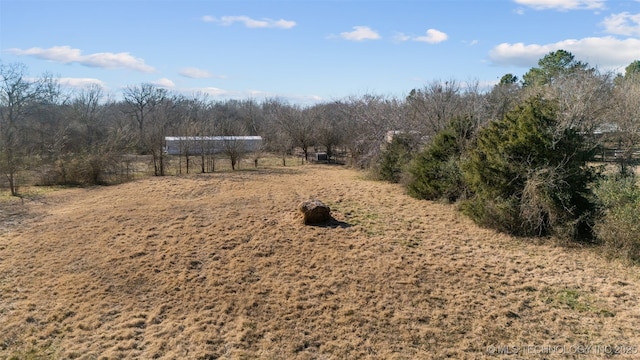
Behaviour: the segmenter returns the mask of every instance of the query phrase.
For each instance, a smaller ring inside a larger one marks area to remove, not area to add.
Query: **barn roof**
[[[237,140],[262,140],[262,136],[166,136],[164,141],[216,141]]]

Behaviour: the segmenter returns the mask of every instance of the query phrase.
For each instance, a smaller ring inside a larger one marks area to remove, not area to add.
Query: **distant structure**
[[[327,153],[325,152],[317,152],[315,161],[318,162],[329,162],[330,159],[329,158]]]
[[[428,141],[429,137],[421,136],[420,132],[413,130],[409,131],[397,130],[391,130],[386,132],[385,138],[385,142],[390,144],[395,136],[402,135],[409,136],[424,142]]]
[[[165,153],[171,155],[190,155],[213,154],[220,153],[234,149],[235,151],[250,152],[258,151],[262,146],[263,140],[261,136],[167,136],[165,139]]]
[[[399,135],[404,133],[404,131],[398,130],[389,130],[391,131],[387,131],[386,134],[385,139],[386,143],[392,143],[394,136]]]

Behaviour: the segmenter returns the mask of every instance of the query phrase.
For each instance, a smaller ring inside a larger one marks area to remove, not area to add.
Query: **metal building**
[[[182,155],[186,154],[193,155],[221,153],[233,149],[245,152],[254,152],[259,150],[262,146],[262,136],[169,136],[165,138],[165,153],[172,155]]]

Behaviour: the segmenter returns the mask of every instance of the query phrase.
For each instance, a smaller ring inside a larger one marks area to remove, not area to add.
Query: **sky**
[[[313,104],[369,94],[403,98],[413,89],[420,89],[436,81],[456,81],[462,86],[476,83],[487,90],[509,72],[520,78],[546,54],[561,49],[571,52],[576,59],[604,71],[620,73],[633,61],[640,59],[640,0],[275,0],[0,0],[0,60],[3,64],[20,63],[26,65],[29,77],[36,78],[46,73],[57,77],[66,90],[79,89],[97,83],[117,99],[127,87],[148,83],[185,95],[204,94],[215,100],[276,98],[299,104]]]

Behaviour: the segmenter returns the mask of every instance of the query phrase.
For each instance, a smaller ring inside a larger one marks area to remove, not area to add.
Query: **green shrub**
[[[408,193],[415,198],[433,200],[444,198],[454,202],[461,194],[461,189],[462,175],[458,163],[459,157],[455,135],[451,131],[445,130],[437,134],[428,147],[418,155],[409,168],[411,179],[407,186]]]
[[[382,153],[379,161],[377,165],[374,169],[376,176],[379,180],[388,181],[393,183],[397,183],[401,181],[404,172],[407,165],[410,161],[417,146],[417,141],[409,134],[400,133],[394,135],[391,142],[386,147]]]
[[[589,187],[594,178],[593,173],[586,163],[592,152],[584,149],[584,140],[579,133],[571,129],[559,129],[556,121],[554,104],[535,96],[507,114],[502,120],[491,123],[479,132],[476,147],[472,150],[463,165],[463,176],[474,196],[462,205],[463,212],[480,224],[519,236],[535,236],[556,235],[563,238],[592,240],[592,228],[595,209]]]
[[[595,193],[602,211],[601,217],[595,227],[595,232],[599,240],[603,241],[603,245],[612,256],[626,258],[639,262],[640,258],[640,188],[637,184],[637,178],[631,175],[626,176],[611,176],[602,180],[595,189]]]
[[[473,122],[468,118],[454,118],[445,129],[439,132],[430,143],[412,162],[409,167],[410,180],[407,186],[408,193],[415,198],[430,200],[445,199],[451,202],[455,201],[467,191],[460,167],[460,159],[474,130]]]

